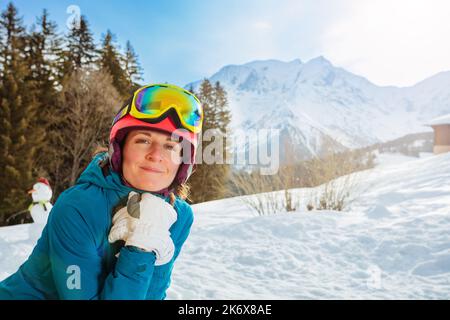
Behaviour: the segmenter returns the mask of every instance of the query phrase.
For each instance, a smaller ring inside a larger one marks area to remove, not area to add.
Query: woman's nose
[[[155,161],[161,161],[164,157],[162,147],[159,143],[152,142],[152,143],[146,157],[149,158],[153,159]]]

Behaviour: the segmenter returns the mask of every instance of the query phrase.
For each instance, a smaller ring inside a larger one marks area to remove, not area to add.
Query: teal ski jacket
[[[81,175],[74,186],[61,193],[50,214],[46,227],[28,259],[20,267],[17,272],[0,282],[0,299],[125,299],[129,300],[164,299],[171,282],[171,276],[174,264],[189,233],[193,222],[193,211],[188,203],[176,196],[174,207],[177,213],[177,220],[172,226],[170,230],[175,247],[175,254],[169,263],[159,266],[154,265],[156,258],[154,252],[143,252],[135,248],[108,243],[108,235],[111,227],[113,210],[126,200],[130,191],[143,192],[124,185],[118,174],[110,170],[108,166],[101,168],[100,163],[107,160],[107,152],[96,155]]]

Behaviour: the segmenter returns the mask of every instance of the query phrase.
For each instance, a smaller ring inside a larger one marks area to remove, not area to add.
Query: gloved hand
[[[175,250],[173,242],[171,238],[169,229],[177,219],[177,214],[174,208],[163,199],[149,193],[145,193],[141,195],[135,192],[130,192],[128,199],[127,206],[119,210],[113,217],[113,226],[109,234],[108,240],[111,244],[118,240],[124,240],[126,246],[134,246],[149,252],[152,251],[156,253],[156,260],[155,265],[161,265],[165,264],[171,260]]]

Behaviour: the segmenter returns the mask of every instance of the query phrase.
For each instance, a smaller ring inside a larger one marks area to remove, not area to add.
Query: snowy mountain
[[[322,56],[304,63],[298,59],[288,62],[274,60],[256,61],[240,65],[227,65],[209,78],[211,82],[219,81],[228,92],[230,108],[233,114],[232,128],[236,129],[275,128],[280,129],[283,135],[287,136],[293,147],[301,152],[302,157],[321,154],[328,149],[341,150],[345,148],[356,148],[395,139],[412,133],[432,131],[423,124],[433,118],[450,112],[450,72],[442,72],[411,87],[400,88],[396,87],[380,87],[361,77],[333,65]],[[201,80],[185,85],[198,90]]]
[[[450,299],[450,173],[450,153],[418,158],[382,154],[375,169],[353,174],[359,181],[352,194],[354,201],[346,211],[305,211],[306,200],[320,188],[291,190],[302,200],[302,205],[294,212],[259,216],[242,201],[242,197],[230,198],[193,205],[195,220],[189,236],[174,267],[171,284],[167,292],[167,299]],[[15,272],[31,252],[36,239],[29,234],[34,224],[0,227],[0,281]]]

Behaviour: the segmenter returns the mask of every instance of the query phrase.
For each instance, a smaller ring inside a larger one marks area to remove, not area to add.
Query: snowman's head
[[[37,183],[34,184],[32,190],[28,191],[32,196],[34,202],[43,201],[50,201],[50,200],[52,196],[52,191],[48,182],[45,178],[40,178]]]

